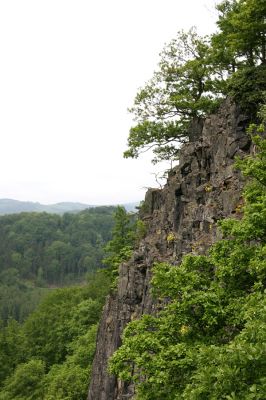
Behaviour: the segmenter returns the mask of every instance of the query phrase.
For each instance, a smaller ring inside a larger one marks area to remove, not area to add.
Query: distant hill
[[[10,199],[0,199],[0,215],[20,213],[21,212],[45,212],[49,213],[62,214],[68,212],[75,213],[90,208],[95,207],[95,205],[90,205],[82,203],[76,202],[62,202],[50,205],[46,205],[36,202],[22,201]],[[123,205],[127,211],[134,211],[138,203],[128,203]]]

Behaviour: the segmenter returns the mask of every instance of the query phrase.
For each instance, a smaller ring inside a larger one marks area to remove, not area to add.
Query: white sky
[[[216,13],[214,9],[216,1],[212,0],[38,0],[0,0],[0,131],[1,135],[0,178],[0,198],[10,198],[48,203],[63,201],[77,201],[93,204],[106,204],[138,201],[144,197],[145,187],[156,186],[153,173],[164,168],[161,164],[155,168],[146,156],[135,160],[124,160],[122,154],[125,149],[129,129],[132,124],[132,117],[127,111],[127,107],[131,106],[137,91],[152,75],[159,60],[159,53],[165,43],[170,41],[179,29],[188,29],[195,24],[202,35],[215,30]]]

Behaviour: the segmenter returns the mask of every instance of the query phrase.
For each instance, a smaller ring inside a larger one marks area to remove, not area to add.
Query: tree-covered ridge
[[[10,316],[19,321],[23,321],[47,291],[47,287],[53,287],[83,281],[86,274],[103,267],[102,259],[104,255],[104,247],[111,238],[111,232],[113,228],[115,207],[97,207],[74,214],[57,215],[44,213],[24,213],[0,217],[0,319],[6,322]]]
[[[265,345],[266,331],[265,309],[266,305],[266,241],[266,140],[255,135],[256,156],[237,161],[237,165],[250,180],[244,191],[243,219],[226,219],[220,223],[224,238],[213,245],[207,256],[186,256],[179,267],[174,267],[165,263],[155,265],[152,282],[154,294],[158,299],[167,300],[167,304],[156,316],[145,315],[139,320],[131,322],[124,331],[123,344],[111,359],[110,370],[121,379],[135,382],[137,386],[137,398],[141,400],[208,399],[266,399],[266,349]]]
[[[182,31],[163,49],[158,69],[150,80],[137,93],[133,106],[130,111],[134,116],[136,125],[131,128],[128,139],[128,148],[124,153],[125,157],[137,158],[140,154],[152,148],[154,155],[154,162],[178,158],[179,144],[190,139],[191,131],[191,126],[195,120],[204,118],[207,114],[213,111],[225,96],[230,95],[248,112],[250,117],[254,116],[263,98],[263,93],[266,89],[266,60],[265,55],[266,9],[265,0],[224,0],[217,7],[219,14],[217,23],[218,31],[209,37],[200,37],[193,28],[187,33]]]
[[[79,212],[94,206],[77,202],[63,202],[52,204],[47,205],[37,202],[23,201],[11,199],[0,199],[0,215],[4,215],[25,212],[43,212],[59,214],[68,213],[68,212],[73,213]]]
[[[15,275],[15,269],[21,279],[42,281],[48,284],[59,284],[68,278],[75,279],[87,272],[95,270],[102,267],[103,245],[110,241],[113,222],[114,207],[100,207],[83,211],[77,214],[65,214],[61,216],[44,213],[25,213],[0,217],[0,272],[5,280],[5,272],[11,271]]]
[[[62,202],[48,205],[37,202],[23,201],[11,199],[0,199],[0,215],[4,215],[17,213],[28,212],[44,212],[52,214],[76,213],[83,211],[90,208],[96,208],[97,206],[83,203],[75,202]],[[134,202],[123,204],[123,207],[129,212],[134,210],[138,203]]]

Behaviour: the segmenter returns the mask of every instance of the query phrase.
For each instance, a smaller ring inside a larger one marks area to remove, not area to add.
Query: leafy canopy
[[[99,320],[102,307],[110,286],[110,277],[103,271],[99,271],[95,274],[90,276],[87,286],[53,290],[27,319],[22,325],[11,319],[7,326],[0,329],[0,400],[53,400],[86,400],[96,342],[97,324]]]
[[[118,206],[114,216],[114,227],[112,231],[112,238],[105,247],[105,252],[106,256],[103,262],[114,274],[117,274],[117,271],[120,264],[130,258],[135,240],[135,234],[136,226],[134,221],[135,215],[127,213],[124,207]]]
[[[186,33],[182,31],[163,49],[158,69],[150,80],[137,93],[133,106],[129,111],[134,115],[136,125],[131,128],[128,138],[128,148],[124,153],[124,157],[136,158],[142,153],[152,149],[154,154],[153,162],[178,158],[178,144],[191,139],[194,123],[207,114],[214,111],[223,96],[230,95],[248,111],[256,114],[258,104],[262,101],[262,93],[265,89],[265,26],[266,6],[264,0],[224,0],[217,7],[219,14],[217,23],[219,31],[210,37],[200,37],[193,28]]]
[[[217,7],[219,14],[219,18],[217,22],[220,32],[212,36],[212,41],[214,49],[220,56],[220,61],[223,62],[224,67],[230,66],[233,72],[238,67],[245,65],[253,66],[259,64],[265,64],[266,60],[265,47],[265,24],[266,6],[264,0],[231,0],[233,1],[223,0]]]
[[[213,69],[209,62],[210,50],[208,39],[198,36],[194,28],[187,33],[181,31],[164,49],[161,54],[161,60],[159,64],[159,70],[155,72],[153,78],[137,93],[134,104],[130,111],[134,114],[137,125],[130,130],[128,141],[128,149],[123,156],[137,158],[139,154],[152,148],[156,157],[153,161],[169,158],[169,154],[176,158],[178,151],[176,147],[177,143],[187,140],[189,126],[193,117],[198,117],[214,110],[217,103],[213,94],[215,87],[215,80],[213,76]]]

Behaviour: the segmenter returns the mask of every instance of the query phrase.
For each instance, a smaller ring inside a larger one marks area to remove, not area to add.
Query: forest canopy
[[[105,298],[114,283],[119,263],[126,260],[130,257],[136,238],[137,226],[134,214],[128,214],[123,207],[112,208],[94,209],[95,219],[100,218],[99,222],[105,222],[100,217],[106,218],[106,223],[101,226],[103,235],[106,240],[108,236],[112,237],[100,251],[106,256],[102,263],[109,266],[96,271],[93,267],[90,273],[83,277],[82,284],[66,288],[47,288],[39,305],[34,304],[35,309],[23,316],[22,320],[14,321],[15,315],[9,310],[8,318],[0,320],[0,400],[67,400],[86,400],[96,342],[97,325],[100,317]],[[22,216],[30,221],[37,217],[36,227],[44,228],[40,222],[52,216],[46,215],[29,215]],[[84,211],[81,216],[72,216],[71,231],[77,240],[78,236],[78,226],[73,225],[73,221],[80,223],[84,216]],[[88,228],[89,216],[85,215],[84,226],[79,232],[82,238]],[[112,218],[112,229],[106,231],[110,214]],[[25,311],[24,297],[20,303],[15,304]],[[2,298],[2,311],[10,300]],[[8,286],[8,290],[12,295],[16,294]],[[47,236],[42,237],[40,228],[40,238],[47,240]],[[17,216],[16,221],[21,221],[21,216]],[[38,254],[38,249],[34,249],[33,254]],[[28,229],[23,221],[22,225],[24,229]],[[20,286],[23,282],[18,280]],[[57,216],[54,221],[59,221]],[[86,234],[84,240],[88,240]]]
[[[9,320],[7,326],[0,328],[0,400],[67,400],[77,400],[86,399],[87,392],[96,342],[97,325],[105,298],[109,290],[110,280],[109,275],[102,271],[89,276],[87,286],[58,289],[51,292],[22,325],[13,320]]]
[[[96,207],[74,214],[67,213],[61,216],[47,213],[25,213],[9,215],[0,217],[0,318],[5,324],[11,316],[18,321],[22,321],[31,313],[44,295],[51,289],[60,286],[64,286],[68,284],[81,283],[85,280],[86,275],[104,267],[102,260],[105,254],[104,247],[110,241],[114,224],[115,207]]]

